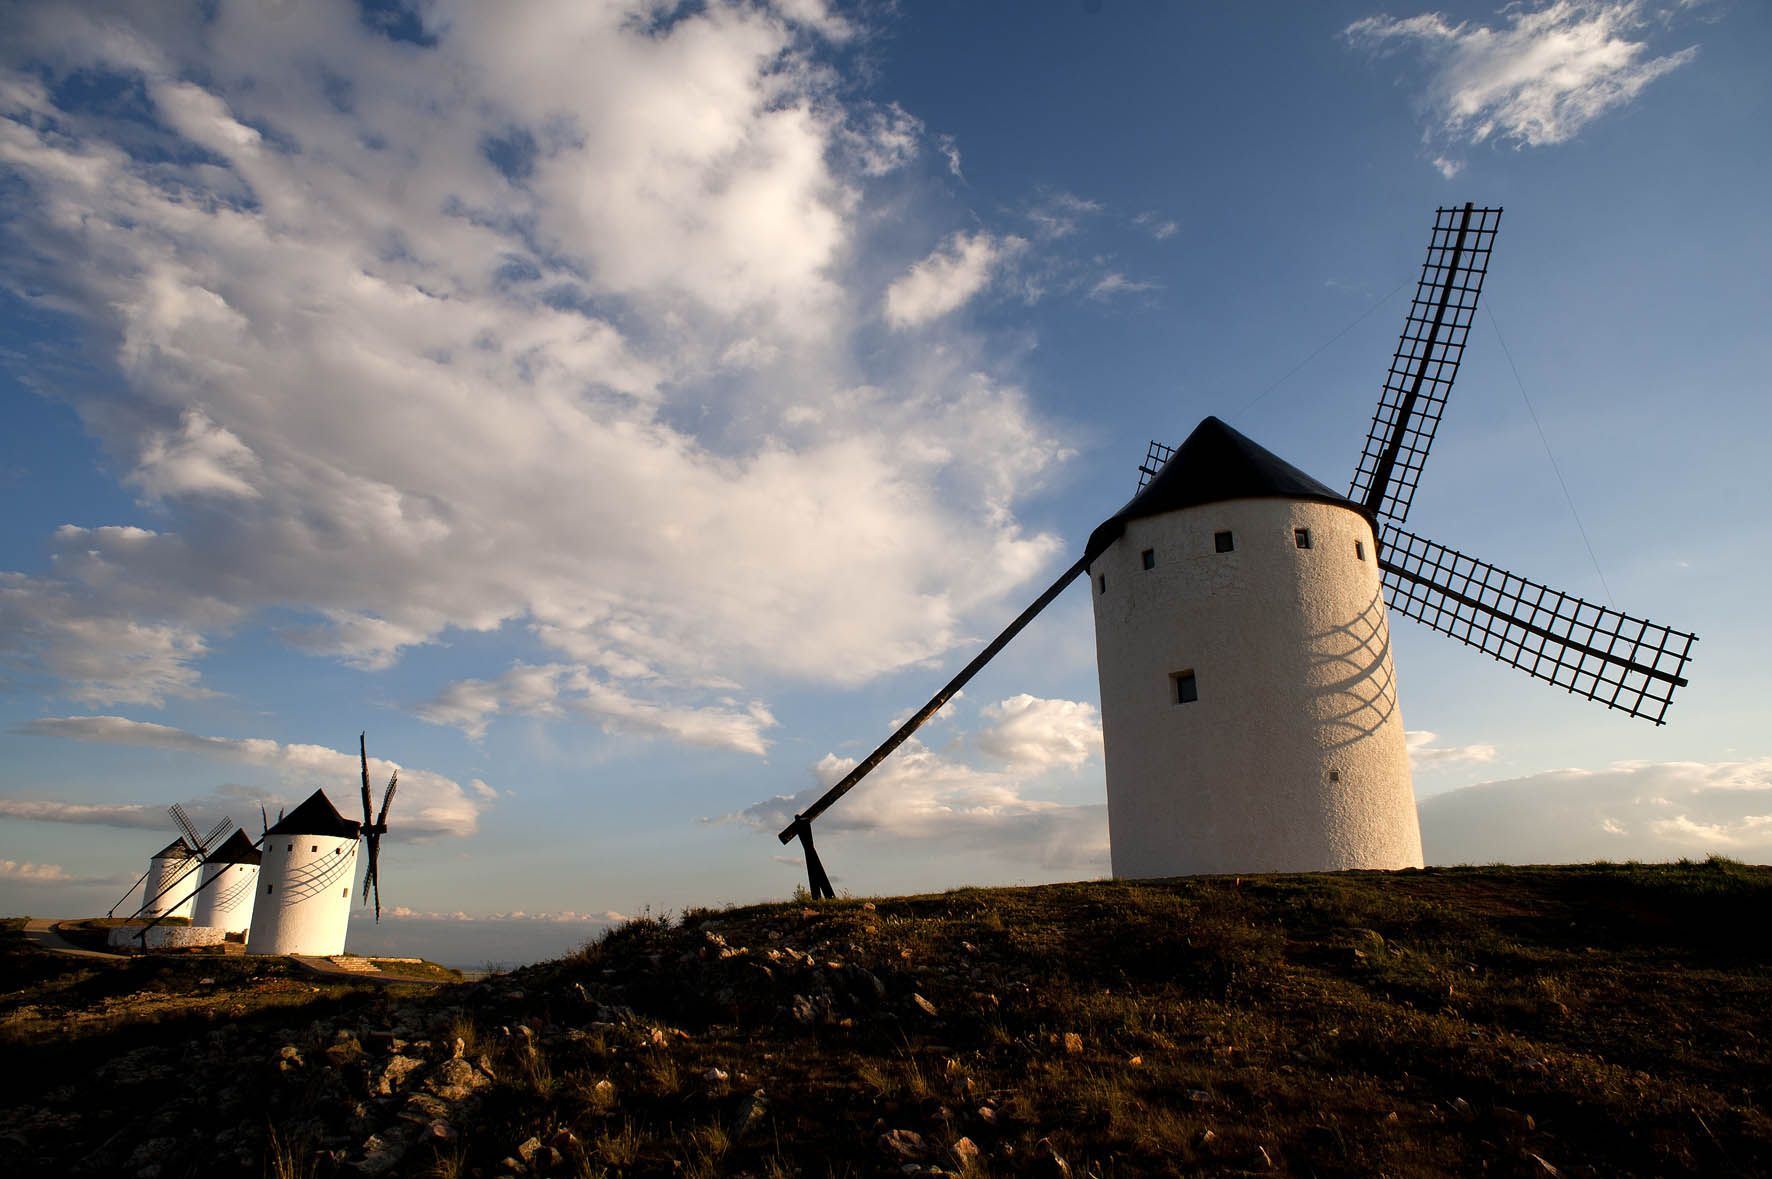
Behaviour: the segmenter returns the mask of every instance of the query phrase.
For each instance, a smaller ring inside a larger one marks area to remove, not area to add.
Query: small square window
[[[1234,548],[1233,534],[1229,531],[1220,531],[1215,533],[1215,550],[1220,553],[1232,552]]]
[[[1171,676],[1173,687],[1173,703],[1182,704],[1198,701],[1196,674],[1190,669],[1176,673]]]
[[[1365,560],[1365,551],[1363,541],[1355,540],[1355,550],[1357,559],[1361,561]]]
[[[293,844],[291,843],[286,846],[286,852],[293,852]]]
[[[311,853],[317,853],[318,849],[318,845],[311,845]]]
[[[1298,549],[1309,549],[1311,545],[1310,533],[1308,529],[1295,529],[1295,544]]]
[[[1106,581],[1105,574],[1100,574],[1097,579],[1099,593],[1105,594],[1106,590]]]
[[[1147,549],[1142,551],[1141,555],[1142,569],[1149,570],[1154,568],[1156,563],[1155,558],[1154,549]]]
[[[1332,782],[1339,782],[1339,770],[1331,770],[1329,773],[1329,780]]]

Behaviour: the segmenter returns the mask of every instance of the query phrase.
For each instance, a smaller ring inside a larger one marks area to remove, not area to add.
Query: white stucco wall
[[[216,927],[161,925],[147,929],[144,939],[141,925],[112,927],[108,935],[108,945],[119,948],[158,950],[224,944],[228,931]]]
[[[196,858],[166,858],[154,857],[151,862],[143,887],[141,916],[151,918],[164,916],[189,917],[193,910],[193,903],[188,897],[197,886],[200,861]]]
[[[259,865],[239,863],[207,863],[201,870],[202,887],[194,901],[191,916],[193,926],[219,928],[229,932],[244,932],[249,929],[258,886]]]
[[[1125,533],[1091,565],[1104,734],[1113,871],[1117,877],[1421,866],[1421,847],[1372,530],[1359,513],[1329,504],[1281,499],[1243,499],[1205,505],[1128,522]],[[1172,675],[1192,669],[1199,699],[1177,704]],[[1213,536],[1231,531],[1234,551],[1218,553]],[[1311,548],[1297,548],[1294,529],[1309,529]],[[1155,568],[1141,567],[1145,549],[1154,552]]]
[[[311,835],[271,835],[264,842],[247,948],[249,954],[334,955],[344,950],[357,857],[357,840]]]

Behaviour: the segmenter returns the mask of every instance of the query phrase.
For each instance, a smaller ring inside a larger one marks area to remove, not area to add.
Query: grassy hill
[[[0,1120],[0,1165],[69,1174],[822,1175],[922,1174],[1120,1176],[1162,1173],[1343,1175],[1772,1174],[1772,961],[1764,931],[1772,911],[1772,869],[1709,863],[1111,882],[749,907],[635,922],[561,961],[434,992],[322,988],[309,1006],[230,1011],[228,999],[156,1024],[111,1024],[50,1044],[41,1037],[53,985],[29,983],[34,1034],[14,1019],[18,995],[0,1002],[0,1033],[14,1062]]]

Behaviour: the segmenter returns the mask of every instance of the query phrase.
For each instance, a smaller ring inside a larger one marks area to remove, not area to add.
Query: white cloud
[[[187,697],[207,695],[194,664],[208,650],[203,636],[191,626],[176,622],[139,620],[120,610],[108,609],[90,589],[54,580],[0,571],[0,657],[17,666],[37,665],[60,681],[68,695],[87,704],[127,703],[161,705],[168,696]],[[138,529],[110,529],[113,541],[134,544],[129,532],[153,536]]]
[[[955,311],[988,286],[996,269],[1026,246],[1024,239],[1012,236],[999,238],[983,231],[970,234],[956,233],[887,288],[885,310],[887,321],[897,329],[920,325]]]
[[[946,161],[950,174],[957,179],[965,180],[962,170],[961,154],[955,138],[951,135],[943,134],[938,137],[937,142],[938,149]]]
[[[1147,281],[1133,280],[1118,272],[1110,272],[1097,279],[1089,289],[1087,297],[1099,301],[1104,301],[1116,295],[1141,293],[1156,289],[1157,284]]]
[[[1014,507],[1067,453],[1018,388],[982,375],[975,351],[908,340],[866,360],[875,384],[856,386],[857,350],[880,299],[866,233],[871,176],[907,160],[922,132],[912,114],[844,99],[822,50],[851,27],[818,4],[713,3],[669,12],[636,4],[425,8],[429,46],[388,41],[344,5],[225,6],[204,15],[27,5],[0,50],[0,172],[18,196],[0,233],[0,276],[20,296],[81,316],[95,352],[124,378],[62,388],[119,474],[154,505],[159,531],[77,527],[56,535],[51,573],[0,575],[0,647],[15,666],[43,671],[81,701],[150,704],[202,692],[198,667],[213,642],[274,612],[294,647],[374,671],[449,633],[525,629],[585,678],[576,707],[600,723],[734,748],[759,748],[766,715],[741,702],[744,681],[853,683],[945,653],[1057,555],[1058,538],[1023,530]],[[976,295],[1020,238],[960,236],[887,298],[904,322],[927,322]],[[72,76],[142,90],[138,117],[56,105],[57,84]],[[450,688],[432,713],[472,727],[482,704]]]
[[[1432,65],[1426,99],[1432,113],[1434,137],[1477,144],[1493,139],[1533,146],[1557,144],[1574,137],[1591,121],[1634,100],[1649,83],[1692,60],[1698,50],[1692,46],[1664,56],[1649,57],[1647,42],[1630,39],[1648,24],[1642,0],[1557,0],[1544,5],[1510,4],[1501,10],[1507,22],[1494,28],[1472,22],[1454,22],[1437,12],[1400,19],[1384,15],[1363,18],[1343,32],[1350,44],[1381,52],[1405,45],[1420,49]],[[1444,156],[1434,162],[1449,179],[1462,165]]]
[[[1173,236],[1179,229],[1178,223],[1153,211],[1147,211],[1137,214],[1133,219],[1133,223],[1148,232],[1156,239],[1163,240]]]
[[[0,817],[17,821],[58,822],[124,828],[170,829],[165,807],[144,804],[96,804],[74,803],[56,800],[0,799]]]
[[[1027,217],[1033,223],[1036,236],[1047,241],[1068,237],[1077,232],[1083,219],[1102,211],[1104,207],[1100,202],[1064,191],[1043,198],[1027,211]]]
[[[114,716],[41,717],[19,727],[21,732],[72,740],[199,753],[275,770],[299,802],[316,782],[329,787],[328,794],[348,817],[352,811],[360,778],[359,754],[311,744],[284,743],[269,739],[202,736],[169,726]],[[475,831],[479,815],[490,800],[479,789],[472,798],[458,783],[442,775],[373,756],[368,761],[377,790],[398,769],[401,783],[391,819],[405,835],[469,835]],[[108,822],[102,815],[113,812],[118,816],[134,813],[134,807],[88,807],[72,804],[15,801],[9,805],[39,808],[36,814],[13,813],[17,816],[53,821]],[[206,813],[220,805],[202,807]]]
[[[977,749],[1015,769],[1037,771],[1056,766],[1074,769],[1102,752],[1101,722],[1097,707],[1087,702],[1040,698],[1025,693],[982,708],[979,715],[986,725],[973,739]]]
[[[558,716],[567,710],[599,721],[608,731],[674,738],[686,744],[727,749],[760,755],[768,751],[763,732],[777,723],[759,700],[743,706],[692,706],[640,698],[588,674],[581,668],[562,664],[539,666],[519,664],[494,681],[474,679],[452,682],[435,698],[417,707],[418,716],[433,723],[455,726],[474,739],[482,738],[492,715]]]
[[[63,883],[72,881],[73,877],[60,865],[23,862],[0,858],[0,881],[41,884],[46,883]]]
[[[1096,874],[1108,870],[1106,805],[1071,805],[1030,796],[1028,769],[981,770],[932,750],[911,738],[817,821],[818,833],[867,833],[929,846],[963,848],[970,854],[989,853],[1010,861]],[[853,768],[857,761],[828,754],[814,768],[815,784],[797,794],[761,801],[734,817],[769,832],[781,829]]]
[[[1438,734],[1425,730],[1412,730],[1405,733],[1406,749],[1412,770],[1419,771],[1493,761],[1497,754],[1495,747],[1484,742],[1461,746],[1442,746],[1438,744]]]
[[[1600,859],[1653,861],[1718,853],[1758,862],[1772,861],[1772,757],[1746,761],[1709,763],[1621,763],[1602,771],[1563,770],[1467,787],[1424,799],[1419,806],[1426,857],[1429,863],[1556,863]]]

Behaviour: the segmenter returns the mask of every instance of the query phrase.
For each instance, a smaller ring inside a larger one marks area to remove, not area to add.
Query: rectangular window
[[[1295,529],[1295,543],[1297,548],[1302,549],[1309,549],[1311,546],[1310,530],[1301,528],[1302,529]]]
[[[1365,560],[1365,553],[1363,541],[1355,540],[1355,550],[1357,559],[1361,561]]]
[[[274,883],[267,883],[266,891],[268,895],[274,891]]]
[[[1331,770],[1329,774],[1329,780],[1332,782],[1339,782],[1339,770]]]
[[[318,849],[318,845],[311,845],[311,853],[317,853]]]
[[[1153,549],[1142,550],[1141,559],[1143,569],[1148,570],[1153,569],[1156,563]]]
[[[1175,673],[1171,677],[1173,688],[1173,703],[1182,704],[1198,701],[1196,674],[1190,669]]]
[[[1215,533],[1215,548],[1218,553],[1225,553],[1233,551],[1234,545],[1232,531],[1220,531]]]
[[[1105,595],[1106,589],[1106,581],[1105,574],[1100,574],[1097,579],[1098,583],[1098,592]]]
[[[293,844],[291,843],[286,846],[286,852],[293,852]]]
[[[350,890],[348,886],[342,890],[341,896],[349,897]]]

